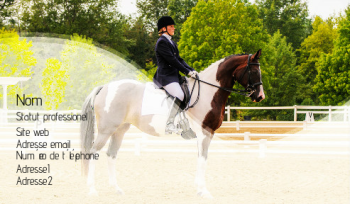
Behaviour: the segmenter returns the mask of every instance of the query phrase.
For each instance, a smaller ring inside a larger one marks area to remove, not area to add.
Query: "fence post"
[[[245,142],[250,141],[250,132],[244,132],[244,140]]]
[[[332,120],[332,107],[330,104],[329,109],[329,122],[333,121]]]
[[[236,120],[236,130],[239,131],[240,129],[240,122],[239,124],[240,120]]]
[[[231,121],[230,120],[230,106],[225,107],[227,108],[227,122]]]
[[[265,155],[267,147],[266,142],[267,144],[267,139],[260,139],[259,142],[259,158],[265,158],[266,154]]]
[[[297,105],[294,105],[294,122],[298,121],[297,120]]]
[[[250,140],[250,132],[244,132],[244,142],[249,142]],[[249,148],[249,146],[248,145],[244,145],[244,148]]]

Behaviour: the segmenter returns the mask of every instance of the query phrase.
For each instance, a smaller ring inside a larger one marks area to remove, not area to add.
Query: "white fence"
[[[231,121],[231,110],[294,110],[294,121],[297,121],[298,114],[305,114],[305,116],[313,117],[314,114],[324,114],[328,115],[328,121],[332,123],[332,116],[335,114],[339,115],[339,114],[343,115],[343,122],[350,121],[350,106],[300,106],[297,105],[293,106],[287,106],[265,107],[236,107],[226,106],[225,113],[227,117],[226,121],[229,122]],[[0,109],[0,122],[4,122],[8,121],[8,119],[12,118],[16,118],[16,113],[21,112],[25,114],[28,113],[51,114],[55,114],[57,112],[61,114],[78,114],[82,111],[76,109],[72,110],[65,111],[46,111],[24,110],[6,110]]]
[[[260,134],[247,132],[243,133],[216,133],[214,137],[236,137],[245,138],[242,140],[231,140],[227,141],[214,139],[211,144],[209,152],[218,153],[254,153],[264,158],[266,154],[313,154],[336,155],[349,155],[350,145],[349,139],[350,133],[349,107],[328,107],[327,111],[315,111],[319,109],[325,109],[325,107],[294,106],[292,107],[227,107],[228,112],[232,109],[289,109],[293,108],[295,114],[303,114],[313,109],[315,113],[328,114],[330,119],[335,112],[339,113],[332,110],[342,110],[340,113],[344,114],[344,122],[321,122],[293,121],[288,122],[276,121],[259,121],[261,122],[246,121],[224,122],[221,128],[236,128],[236,130],[240,130],[244,128],[299,128],[306,130],[328,128],[337,130],[343,128],[347,129],[344,134],[299,134]],[[0,150],[5,151],[14,150],[15,145],[18,140],[16,136],[16,127],[26,128],[32,130],[46,128],[50,130],[50,136],[45,138],[48,141],[64,141],[71,140],[75,147],[75,151],[79,151],[79,139],[79,122],[51,122],[45,123],[29,121],[21,122],[16,122],[16,112],[22,112],[25,114],[31,113],[48,114],[72,114],[79,114],[80,110],[66,111],[46,111],[12,110],[5,112],[7,120],[0,123],[0,143],[1,145]],[[134,152],[136,156],[144,152],[197,152],[195,139],[191,141],[177,140],[155,140],[144,133],[136,132],[132,132],[137,129],[133,126],[130,131],[126,134],[121,151]],[[295,138],[295,141],[266,141],[265,137]],[[298,138],[311,138],[315,141],[298,141]],[[40,139],[35,137],[28,137],[28,140],[35,140]],[[340,138],[340,140],[333,140],[333,138]],[[316,138],[323,138],[319,140]]]
[[[323,155],[343,155],[347,156],[350,155],[349,147],[349,142],[339,141],[267,141],[267,139],[261,139],[258,141],[251,141],[246,139],[243,141],[223,141],[213,140],[209,149],[209,153],[253,153],[258,154],[261,159],[267,154],[300,154]],[[183,153],[197,153],[196,144],[197,144],[196,140],[189,141],[179,140],[148,140],[146,136],[141,138],[131,139],[125,139],[120,150],[122,152],[134,152],[135,155],[140,156],[142,152]],[[18,142],[18,140],[12,139],[0,139],[1,144],[7,144],[13,146]],[[12,147],[1,147],[0,151],[14,151],[19,149]],[[80,147],[75,147],[70,149],[64,149],[61,151],[80,151]],[[57,151],[58,149],[47,148],[40,151]],[[78,145],[80,141],[76,140],[71,140],[72,145]],[[38,151],[34,148],[28,148],[22,151]],[[336,152],[331,150],[325,151],[324,148],[335,148]],[[54,142],[64,142],[67,140],[51,140]],[[108,144],[107,143],[102,151],[107,151]],[[267,136],[278,136],[271,134],[264,134]],[[291,147],[294,149],[284,149],[284,147]],[[301,147],[307,147],[306,149],[300,150]],[[129,146],[129,148],[125,148],[125,146]],[[41,141],[48,141],[46,140],[38,140]],[[314,150],[315,147],[319,149]]]
[[[262,158],[267,154],[297,154],[320,155],[350,155],[350,137],[349,133],[339,134],[287,134],[266,134],[245,132],[243,133],[216,133],[210,147],[209,152],[214,153],[252,153],[257,155]],[[0,151],[14,151],[19,138],[29,141],[64,142],[70,140],[73,146],[69,150],[79,151],[79,123],[66,124],[62,123],[49,123],[44,126],[50,130],[50,137],[16,137],[15,127],[18,126],[28,129],[36,129],[36,123],[14,123],[12,127],[6,126],[0,126],[1,137],[0,142],[1,146]],[[196,140],[187,141],[183,140],[171,140],[164,138],[149,137],[146,133],[132,132],[136,128],[132,127],[130,132],[127,132],[120,151],[125,152],[134,152],[135,155],[140,155],[144,152],[157,152],[170,153],[174,152],[181,153],[193,153],[197,152],[196,144]],[[270,137],[286,139],[287,137],[293,141],[268,141],[260,138],[272,138]],[[221,137],[231,137],[242,138],[239,140],[217,140]],[[350,123],[342,125],[334,128],[337,129],[340,127],[350,128]],[[41,151],[58,150],[49,148]],[[27,149],[24,151],[33,151],[35,150]],[[305,141],[305,139],[310,139],[313,141]],[[240,122],[244,125],[248,123]],[[225,123],[225,125],[230,125],[230,123]],[[104,147],[108,147],[107,143]]]
[[[227,106],[225,112],[227,116],[227,121],[230,121],[231,114],[231,110],[294,110],[294,121],[297,121],[297,115],[300,114],[305,114],[305,115],[309,114],[309,117],[313,117],[314,114],[327,114],[328,116],[328,121],[331,122],[332,120],[332,115],[335,114],[342,114],[343,116],[343,121],[350,121],[350,106],[300,106],[296,105],[295,106],[291,106],[269,107],[235,107]]]

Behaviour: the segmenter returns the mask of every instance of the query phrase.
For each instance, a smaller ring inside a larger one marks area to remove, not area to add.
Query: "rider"
[[[179,71],[186,75],[193,77],[195,77],[198,73],[192,68],[179,56],[179,52],[177,46],[174,41],[171,40],[171,38],[174,34],[175,28],[175,23],[173,19],[169,16],[162,16],[158,21],[157,25],[158,29],[159,38],[156,44],[155,49],[158,67],[153,79],[154,83],[160,88],[164,88],[167,92],[175,98],[167,122],[166,133],[170,133],[175,130],[174,119],[178,111],[179,107],[181,103],[184,99],[184,94],[180,86],[179,82],[180,76]]]

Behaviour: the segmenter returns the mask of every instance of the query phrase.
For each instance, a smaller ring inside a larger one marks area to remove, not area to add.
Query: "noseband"
[[[225,91],[232,93],[234,93],[239,94],[244,96],[249,97],[256,91],[256,87],[263,84],[261,81],[261,71],[260,74],[260,81],[256,83],[252,84],[251,79],[251,69],[250,65],[259,65],[260,67],[260,63],[252,63],[251,64],[250,59],[252,55],[253,54],[249,54],[248,59],[247,65],[243,73],[238,81],[240,83],[244,76],[247,71],[248,71],[248,84],[246,88],[247,89],[242,90],[229,88],[221,87],[207,82],[202,80],[200,80],[198,75],[197,74],[195,80],[190,96],[191,99],[193,92],[197,81],[198,83],[198,93],[196,101],[190,106],[185,109],[188,110],[189,108],[193,108],[197,103],[199,99],[200,95],[200,83],[198,82],[202,82],[211,86],[213,86]]]

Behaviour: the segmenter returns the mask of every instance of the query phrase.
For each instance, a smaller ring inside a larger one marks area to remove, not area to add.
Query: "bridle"
[[[263,83],[261,81],[261,71],[260,74],[260,81],[256,83],[252,84],[251,79],[251,70],[250,65],[256,65],[260,66],[260,63],[252,63],[251,64],[250,59],[252,55],[253,54],[249,54],[248,59],[247,65],[243,73],[238,81],[240,83],[244,76],[247,71],[248,71],[248,84],[245,90],[243,91],[248,92],[247,98],[248,97],[256,91],[256,87],[262,85]]]
[[[256,91],[256,87],[261,85],[263,84],[261,80],[261,71],[260,74],[260,78],[259,76],[260,81],[253,84],[252,85],[251,78],[251,69],[250,65],[259,65],[260,67],[260,63],[254,63],[250,62],[250,61],[252,54],[249,54],[248,59],[247,65],[243,73],[239,79],[240,80],[234,80],[240,83],[247,71],[248,73],[248,84],[246,88],[244,90],[238,89],[227,88],[215,85],[205,81],[201,80],[200,80],[198,75],[196,75],[194,84],[191,91],[190,97],[191,99],[196,83],[198,83],[198,93],[196,101],[190,106],[189,106],[185,109],[188,110],[189,108],[193,108],[197,103],[199,99],[200,95],[200,84],[199,82],[205,83],[206,84],[220,89],[231,93],[234,93],[248,97],[249,97]]]

